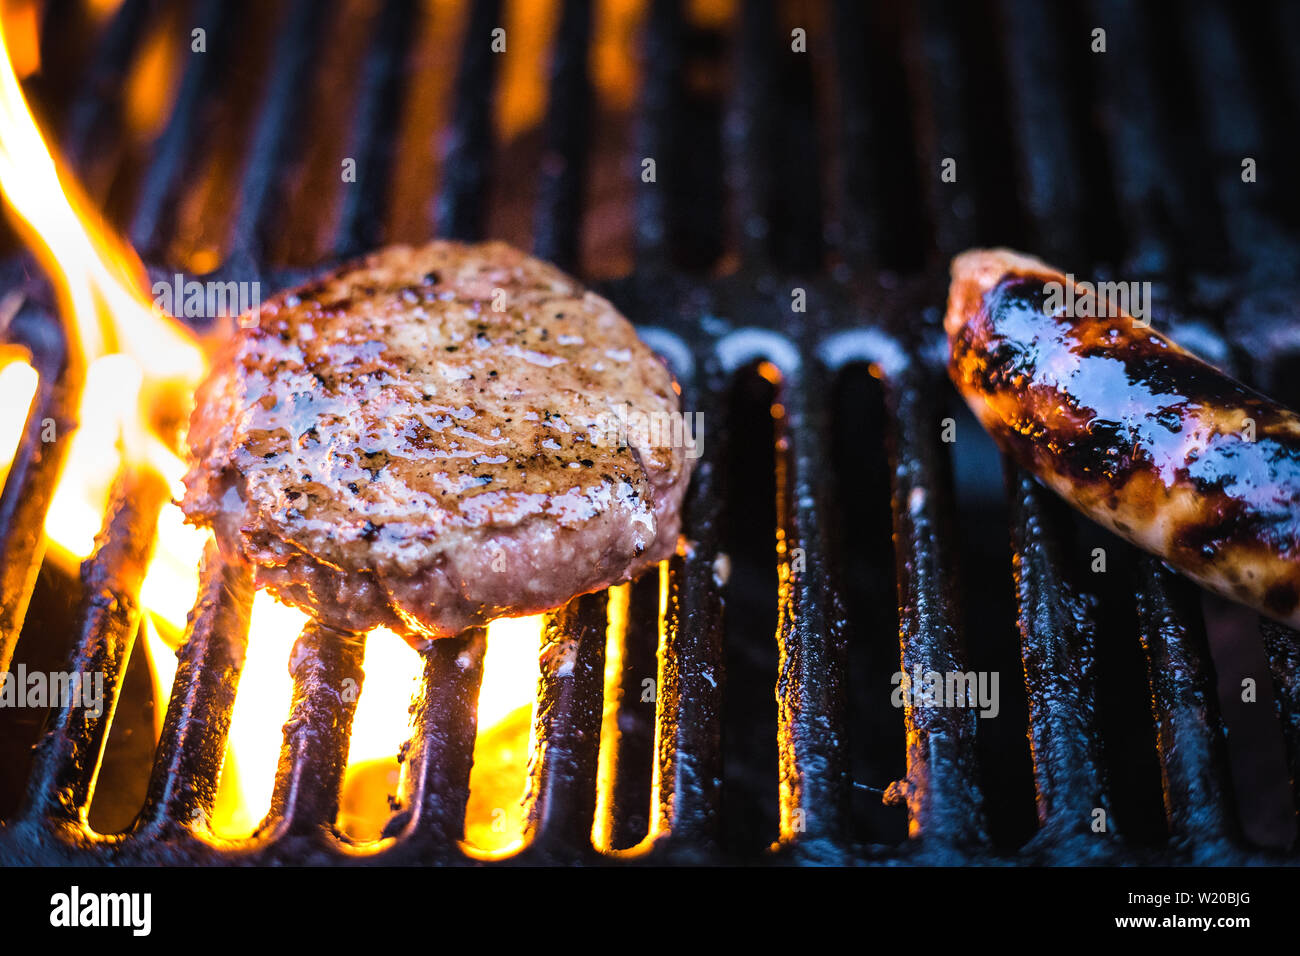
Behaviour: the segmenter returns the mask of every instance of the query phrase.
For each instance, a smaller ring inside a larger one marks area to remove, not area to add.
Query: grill
[[[635,187],[631,270],[598,284],[675,369],[687,409],[704,412],[707,439],[687,501],[686,551],[632,588],[622,655],[620,729],[609,774],[598,767],[605,685],[606,595],[584,595],[546,620],[526,799],[526,848],[504,862],[1075,863],[1228,863],[1292,861],[1300,740],[1300,641],[1271,623],[1222,641],[1222,608],[1206,617],[1197,590],[1158,563],[1083,523],[1025,474],[1005,466],[947,386],[940,324],[947,257],[971,244],[1015,244],[1078,272],[1155,281],[1164,324],[1186,344],[1288,402],[1300,397],[1289,374],[1300,352],[1292,308],[1300,210],[1281,184],[1300,102],[1297,10],[1284,4],[1243,13],[1209,1],[1169,10],[1102,0],[1083,6],[925,1],[913,8],[744,3],[723,23],[710,10],[653,0],[641,20],[642,82],[618,173]],[[434,220],[439,236],[476,240],[492,232],[512,170],[491,118],[507,57],[491,52],[491,33],[517,8],[488,0],[460,8],[399,0],[356,6],[289,0],[269,22],[260,5],[199,0],[180,20],[206,29],[207,53],[190,56],[144,172],[103,174],[104,157],[123,149],[121,89],[161,11],[146,0],[124,0],[79,64],[58,39],[80,6],[50,0],[34,97],[58,122],[63,155],[90,182],[109,182],[110,214],[161,276],[209,150],[241,143],[219,275],[281,288],[305,270],[280,267],[282,197],[309,161],[311,96],[342,24],[359,24],[351,112],[336,121],[358,176],[342,193],[326,260],[353,255],[389,238],[405,115],[430,105],[420,87],[447,64],[415,63],[415,39],[431,18],[464,16],[442,130]],[[247,644],[250,574],[207,553],[142,811],[123,834],[92,833],[87,810],[142,611],[138,593],[167,489],[141,472],[120,473],[94,554],[84,563],[71,670],[106,673],[105,714],[56,710],[36,750],[22,808],[0,828],[0,861],[56,863],[474,863],[461,848],[485,638],[476,630],[427,651],[396,811],[379,846],[350,845],[334,828],[355,702],[337,692],[347,677],[362,683],[364,638],[307,627],[292,655],[293,694],[270,815],[253,839],[227,845],[205,838]],[[69,432],[83,376],[30,262],[12,258],[3,288],[22,292],[5,335],[30,351],[41,382],[0,501],[0,667],[46,633],[29,609],[63,445],[40,441],[46,420]],[[564,0],[549,34],[549,80],[535,167],[513,169],[536,183],[529,219],[534,253],[577,270],[600,223],[588,190],[611,149],[590,76],[598,20],[619,5]],[[1216,674],[1237,694],[1230,649],[1244,645],[1266,659],[1255,718],[1285,749],[1285,828],[1271,842],[1242,832],[1250,756],[1229,758]],[[1005,696],[996,721],[962,708],[890,707],[890,674],[998,670]],[[233,64],[256,23],[267,37],[255,83]],[[614,847],[636,844],[649,820],[650,841],[637,854],[593,850],[592,821]],[[644,675],[656,677],[653,712],[634,703]],[[1093,541],[1110,556],[1107,575],[1087,573]],[[1242,158],[1258,161],[1258,182],[1242,183]],[[791,48],[794,27],[807,30],[807,53]],[[234,98],[252,86],[256,110]]]

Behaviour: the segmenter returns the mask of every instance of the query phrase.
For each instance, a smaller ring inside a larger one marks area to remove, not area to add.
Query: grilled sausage
[[[1075,283],[1075,316],[1053,307],[1069,277],[1036,259],[1005,250],[972,250],[954,259],[945,326],[950,345],[950,376],[972,411],[1008,455],[1085,514],[1212,590],[1294,627],[1300,627],[1300,417],[1234,380]]]

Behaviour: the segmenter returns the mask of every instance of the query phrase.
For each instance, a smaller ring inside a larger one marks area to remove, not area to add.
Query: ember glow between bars
[[[179,425],[188,420],[192,395],[208,364],[204,351],[188,329],[153,304],[141,262],[90,208],[67,171],[59,168],[25,101],[4,28],[0,23],[0,182],[12,218],[55,286],[61,318],[86,374],[75,434],[51,438],[72,442],[45,527],[51,557],[72,573],[92,549],[114,477],[125,468],[153,469],[166,480],[176,499],[182,493]],[[246,661],[231,724],[228,749],[211,829],[217,837],[235,838],[251,834],[270,805],[273,777],[292,686],[286,664],[306,616],[260,593],[254,601]],[[494,753],[475,753],[475,779],[482,784],[472,799],[466,832],[477,849],[500,852],[519,842],[521,818],[517,805],[523,783],[529,722],[525,715],[535,693],[540,616],[491,624],[479,703],[480,740],[493,740]],[[409,692],[420,669],[419,656],[394,634],[377,631],[367,643],[364,686],[353,727],[340,825],[357,839],[376,839],[387,816],[386,794],[396,792],[397,753],[407,734]],[[208,534],[184,524],[180,509],[169,501],[161,511],[156,548],[142,590],[144,643],[153,675],[159,732],[176,666],[174,650],[197,592],[199,562]],[[37,385],[37,374],[20,350],[0,351],[0,479],[11,461]]]

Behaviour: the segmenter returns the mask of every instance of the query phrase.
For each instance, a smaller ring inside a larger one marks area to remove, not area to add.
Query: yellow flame
[[[282,738],[280,730],[289,713],[293,684],[287,668],[290,652],[307,619],[301,611],[276,602],[265,592],[259,592],[254,599],[247,653],[229,729],[228,750],[211,827],[218,836],[234,838],[250,835],[269,809]]]
[[[143,140],[150,138],[160,132],[168,114],[173,97],[175,80],[180,75],[179,64],[181,50],[173,41],[175,8],[166,8],[157,20],[147,37],[132,69],[122,85],[126,126],[136,136]]]
[[[120,351],[135,357],[153,380],[182,379],[196,385],[206,368],[200,348],[143,293],[143,271],[132,253],[93,215],[77,189],[62,178],[27,105],[7,51],[7,39],[0,33],[7,54],[0,61],[0,187],[13,210],[29,228],[28,237],[42,254],[42,260],[68,298],[80,345],[89,360]]]
[[[86,379],[80,407],[81,426],[71,439],[65,467],[47,522],[47,533],[65,558],[78,559],[87,554],[103,513],[109,483],[121,464],[122,441],[134,442],[131,455],[147,461],[174,482],[183,470],[180,460],[150,433],[148,416],[139,408],[140,397],[160,384],[182,382],[190,392],[206,370],[202,350],[176,322],[156,308],[143,290],[143,271],[132,253],[92,215],[75,185],[62,177],[25,100],[10,58],[4,22],[0,22],[0,130],[0,189],[58,289],[72,344],[86,364]]]
[[[522,837],[522,798],[526,773],[531,706],[538,676],[538,653],[542,616],[496,620],[489,625],[478,704],[479,732],[475,746],[466,821],[466,838],[475,849],[499,852],[512,850]],[[364,666],[366,676],[356,713],[340,808],[340,828],[355,840],[376,840],[392,812],[389,798],[397,795],[400,766],[396,757],[402,743],[410,737],[410,705],[423,666],[420,656],[394,635],[380,630],[369,635]],[[367,693],[377,683],[384,688],[382,693]]]
[[[17,2],[5,2],[0,12],[3,22],[0,26],[8,36],[7,52],[17,74],[22,77],[30,76],[40,68],[40,27],[39,20],[41,4],[38,0],[17,0]]]
[[[25,359],[10,359],[0,370],[0,410],[4,411],[0,418],[0,453],[4,467],[0,469],[0,483],[4,480],[16,451],[38,383],[36,370]]]
[[[608,592],[605,664],[603,679],[604,698],[600,739],[598,753],[598,781],[596,810],[594,814],[592,836],[593,846],[608,853],[614,849],[607,825],[613,814],[613,790],[617,767],[617,751],[621,735],[619,712],[623,700],[622,673],[624,664],[623,651],[626,638],[631,592],[630,585],[624,584],[609,588]]]
[[[489,627],[479,702],[479,733],[475,743],[465,826],[465,849],[478,855],[497,856],[508,855],[520,846],[524,835],[522,802],[531,747],[532,708],[539,676],[539,651],[543,616],[495,620]]]
[[[177,435],[158,435],[164,423],[155,405],[190,395],[206,370],[206,357],[190,333],[153,303],[146,293],[144,272],[131,250],[99,220],[71,178],[61,174],[26,103],[11,58],[7,22],[0,21],[0,191],[57,288],[71,343],[86,365],[77,432],[73,433],[46,523],[51,556],[71,569],[90,552],[106,506],[109,486],[127,456],[155,467],[180,498],[184,464],[174,451]],[[259,592],[252,608],[247,656],[231,722],[229,744],[211,826],[218,836],[237,837],[250,834],[268,809],[292,687],[287,668],[291,648],[306,621],[305,615]],[[186,526],[179,508],[170,502],[161,510],[155,553],[142,587],[141,602],[150,612],[141,631],[152,667],[159,734],[176,669],[175,648],[198,590],[197,570],[208,533]],[[418,655],[394,634],[377,630],[367,641],[365,680],[354,725],[345,790],[366,779],[363,768],[392,763],[407,734],[409,691],[421,667]],[[489,731],[532,699],[536,681],[538,617],[491,625],[478,724]],[[25,359],[0,350],[0,450],[5,469],[12,460],[37,384],[37,373]],[[476,773],[507,766],[521,794],[527,746],[507,740],[493,752],[476,752]],[[147,126],[156,104],[141,100],[139,120]],[[157,74],[167,53],[153,49],[150,74]],[[165,408],[170,420],[183,420],[190,409]]]
[[[165,699],[174,681],[178,665],[178,661],[170,646],[159,636],[158,629],[159,625],[152,615],[144,615],[141,625],[141,637],[155,693],[155,700]],[[161,736],[166,713],[166,706],[155,706],[154,711],[154,731],[155,739]]]

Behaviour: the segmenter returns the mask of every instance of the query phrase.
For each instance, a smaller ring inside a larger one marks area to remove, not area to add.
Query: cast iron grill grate
[[[636,861],[702,863],[735,858],[725,827],[727,650],[720,568],[726,566],[728,496],[735,383],[758,367],[772,386],[775,502],[776,656],[776,841],[768,859],[781,862],[1237,862],[1294,858],[1247,844],[1237,822],[1209,644],[1195,590],[1153,560],[1129,556],[1139,575],[1131,630],[1145,655],[1167,834],[1155,843],[1126,840],[1122,813],[1097,835],[1094,811],[1113,809],[1098,713],[1098,608],[1073,566],[1070,515],[1027,476],[1008,468],[1006,489],[1037,831],[1027,842],[994,839],[977,715],[963,708],[912,708],[905,713],[906,771],[888,795],[907,804],[906,840],[864,840],[850,739],[867,731],[854,717],[850,638],[895,646],[902,671],[970,671],[970,613],[957,571],[961,515],[939,422],[949,405],[937,319],[946,294],[942,263],[961,247],[993,241],[1021,244],[1053,261],[1154,280],[1191,344],[1290,400],[1281,370],[1300,344],[1275,303],[1295,285],[1295,214],[1271,173],[1242,189],[1240,158],[1286,156],[1290,136],[1269,111],[1296,105],[1300,73],[1258,76],[1255,32],[1223,5],[1199,2],[1175,13],[1103,1],[1075,9],[1015,0],[989,5],[928,1],[904,11],[843,2],[829,11],[765,2],[741,5],[730,31],[729,83],[715,90],[719,31],[703,31],[671,0],[654,0],[643,21],[645,58],[633,153],[656,160],[657,179],[636,185],[634,269],[604,290],[675,368],[688,410],[703,411],[709,434],[687,503],[689,549],[669,563],[661,612],[638,584],[630,633],[654,643],[657,672],[651,787],[614,778],[613,813],[648,806],[653,846]],[[4,862],[335,863],[471,862],[460,849],[484,648],[481,631],[438,643],[426,653],[401,797],[382,849],[350,845],[334,828],[354,706],[336,690],[349,676],[361,683],[364,640],[308,627],[295,650],[293,700],[270,815],[253,840],[227,846],[205,838],[248,635],[249,573],[207,554],[143,808],[126,833],[96,835],[85,820],[114,706],[97,719],[73,706],[55,714],[37,749],[23,809],[0,829]],[[575,645],[575,667],[541,673],[526,809],[528,845],[512,862],[619,862],[591,848],[604,685],[606,595],[583,596],[549,618],[543,642]],[[270,266],[283,193],[308,145],[300,121],[336,5],[289,0],[266,55],[264,89],[249,128],[221,274],[280,287],[294,275]],[[81,374],[49,309],[32,293],[7,325],[9,339],[30,349],[41,383],[0,501],[0,666],[11,661],[42,555],[41,532],[63,449],[39,440],[44,419],[72,427]],[[881,384],[892,503],[898,634],[854,630],[838,503],[855,491],[827,466],[834,453],[832,382],[866,366]],[[227,89],[229,55],[255,5],[202,0],[188,14],[207,31],[208,54],[190,58],[137,190],[124,230],[147,261],[161,264],[212,135],[206,127]],[[332,252],[350,256],[382,241],[403,107],[412,96],[411,40],[427,10],[411,0],[387,0],[371,18],[347,143],[359,176],[343,196]],[[556,24],[533,221],[534,252],[572,270],[579,265],[591,137],[593,4],[564,0]],[[104,670],[114,703],[140,620],[139,589],[166,488],[127,470],[90,559],[71,670]],[[487,234],[495,144],[491,114],[502,62],[489,46],[503,6],[483,0],[466,13],[435,215],[438,235],[474,240]],[[64,110],[63,152],[82,171],[119,135],[117,94],[157,8],[146,0],[125,0],[104,32]],[[1294,633],[1263,627],[1294,796],[1300,747],[1300,670]],[[1265,14],[1277,37],[1298,38],[1296,14],[1283,4]],[[1170,96],[1166,61],[1186,51],[1187,97]],[[883,768],[900,743],[895,736],[862,743]],[[1107,29],[1105,60],[1089,60],[1092,24]],[[792,51],[790,30],[808,20],[810,54]],[[957,158],[956,182],[938,176],[944,158]],[[1272,361],[1247,362],[1266,341]],[[1175,34],[1163,54],[1158,21]]]

